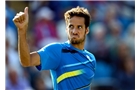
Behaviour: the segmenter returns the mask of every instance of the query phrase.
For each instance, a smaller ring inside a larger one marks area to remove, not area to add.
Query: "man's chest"
[[[93,63],[95,63],[90,56],[86,55],[82,55],[78,53],[62,53],[61,61],[58,70],[59,68],[58,72],[59,71],[58,77],[60,77],[60,76],[64,78],[64,77],[67,78],[73,78],[78,76],[82,76],[83,78],[83,79],[87,80],[91,79],[94,75],[95,71],[94,73],[95,69],[95,64]]]

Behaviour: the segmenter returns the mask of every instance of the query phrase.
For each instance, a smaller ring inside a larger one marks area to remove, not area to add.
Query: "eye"
[[[74,26],[73,25],[69,25],[69,28],[72,29],[73,29]]]
[[[82,27],[83,26],[78,26],[78,29],[81,29]]]

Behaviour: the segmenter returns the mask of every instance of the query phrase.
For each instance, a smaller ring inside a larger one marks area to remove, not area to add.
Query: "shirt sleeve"
[[[40,56],[40,65],[35,67],[39,70],[49,70],[50,69],[55,70],[59,65],[61,58],[61,48],[62,50],[61,44],[53,43],[48,45],[47,45],[39,50],[37,51]]]

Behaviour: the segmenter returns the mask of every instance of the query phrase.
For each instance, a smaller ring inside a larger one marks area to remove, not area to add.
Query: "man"
[[[18,30],[18,51],[20,59],[21,65],[25,67],[34,66],[35,66],[40,70],[50,70],[53,82],[54,88],[56,90],[70,90],[81,89],[88,90],[90,89],[90,85],[92,81],[95,71],[96,61],[94,55],[84,49],[85,40],[86,36],[89,32],[90,16],[90,15],[87,9],[78,6],[78,7],[70,9],[64,14],[66,23],[66,31],[68,35],[68,41],[67,41],[63,43],[52,43],[43,47],[42,49],[30,53],[30,51],[26,38],[28,23],[29,16],[28,15],[28,7],[24,8],[24,12],[19,12],[13,19],[14,22]]]

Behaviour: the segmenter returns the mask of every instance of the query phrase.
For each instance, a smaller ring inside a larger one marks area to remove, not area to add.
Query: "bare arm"
[[[34,66],[39,65],[40,63],[40,57],[38,53],[36,52],[31,52],[30,54],[30,49],[27,42],[27,38],[26,34],[27,36],[28,22],[28,17],[29,19],[28,12],[28,8],[27,6],[24,10],[24,12],[20,12],[16,14],[16,15],[13,19],[13,21],[17,28],[18,32],[18,51],[21,65],[25,67]]]

